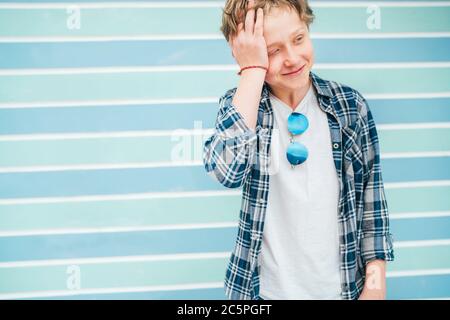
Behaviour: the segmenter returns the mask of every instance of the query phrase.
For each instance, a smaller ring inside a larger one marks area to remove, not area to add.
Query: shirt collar
[[[340,127],[344,128],[342,121],[334,109],[331,100],[333,96],[332,90],[329,81],[323,79],[311,71],[310,72],[310,78],[318,96],[319,104],[323,111],[333,114]],[[273,112],[270,101],[270,94],[271,90],[268,84],[264,82],[262,91],[262,95],[261,102],[259,107],[262,111],[270,114]]]
[[[312,72],[310,72],[310,76],[312,80],[312,82],[318,94],[326,97],[331,98],[333,95],[329,85],[327,81],[324,80]]]

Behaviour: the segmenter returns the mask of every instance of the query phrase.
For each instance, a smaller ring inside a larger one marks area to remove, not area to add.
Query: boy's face
[[[296,11],[283,8],[272,8],[270,12],[264,16],[264,29],[263,34],[268,47],[269,67],[265,80],[271,87],[279,91],[294,92],[300,88],[305,86],[309,86],[309,73],[314,62],[314,55],[312,43],[309,34],[306,23],[301,21]],[[299,69],[300,67],[304,67],[299,73],[292,75],[285,75]],[[277,42],[279,44],[272,44]]]

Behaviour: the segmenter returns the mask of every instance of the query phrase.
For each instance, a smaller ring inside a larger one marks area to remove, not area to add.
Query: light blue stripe
[[[64,133],[77,132],[95,132],[155,130],[194,129],[195,120],[201,122],[201,129],[213,128],[218,110],[218,103],[192,104],[138,105],[55,108],[17,109],[0,109],[0,134]],[[367,100],[374,117],[376,124],[430,122],[450,122],[450,98],[435,98],[431,99],[395,99]]]
[[[48,108],[26,109],[0,109],[0,134],[60,133],[79,132],[96,132],[150,130],[173,130],[182,128],[187,129],[194,129],[194,121],[200,121],[203,129],[212,128],[218,112],[218,97],[217,103],[179,104],[145,105],[100,106],[73,108]]]
[[[172,192],[210,190],[220,190],[225,189],[220,184],[207,175],[202,165],[194,167],[167,167],[161,168],[139,169],[99,170],[55,172],[13,173],[0,174],[0,198],[40,197],[45,196],[64,196],[87,195],[117,194],[151,192]]]
[[[398,219],[390,219],[391,231],[395,241],[411,241],[422,240],[445,239],[450,239],[450,217],[435,217],[431,218]]]
[[[88,170],[43,172],[0,173],[0,198],[56,197],[90,195],[121,194],[151,192],[172,192],[214,190],[224,190],[225,188],[206,174],[202,165],[193,167],[167,167],[155,168]],[[445,180],[450,179],[450,157],[424,158],[382,159],[382,165],[384,182],[398,182],[432,180]]]
[[[376,124],[405,123],[438,122],[446,122],[450,121],[450,98],[433,98],[431,99],[392,99],[368,100],[369,106],[373,114]]]
[[[384,182],[403,182],[429,180],[445,180],[450,179],[450,157],[438,157],[434,158],[414,158],[392,159],[384,159],[381,161],[382,173]],[[443,139],[448,139],[448,137],[443,137]]]
[[[13,261],[34,260],[107,257],[141,255],[154,255],[183,253],[232,252],[237,233],[237,227],[220,228],[183,230],[106,233],[57,235],[34,236],[0,237],[0,261]]]
[[[449,273],[444,275],[411,276],[406,277],[388,278],[387,281],[387,299],[412,299],[435,298],[441,298],[450,297],[450,277]]]
[[[0,237],[0,261],[13,261],[82,258],[120,256],[187,253],[214,252],[231,252],[235,243],[236,237],[238,231],[237,227],[229,227],[225,228],[219,228],[184,230],[152,231],[105,233],[85,234],[51,235]],[[391,231],[396,241],[409,241],[430,240],[450,238],[450,217],[438,217],[440,218],[398,220],[392,223]]]
[[[449,61],[450,43],[450,38],[410,38],[408,39],[340,39],[335,40],[319,39],[313,39],[315,58],[316,63],[354,63],[375,62],[379,63],[390,62],[416,62]],[[443,50],[440,54],[434,50]]]
[[[167,41],[130,41],[58,43],[0,43],[0,68],[10,69],[21,68],[61,68],[94,67],[145,66],[178,65],[236,64],[231,55],[229,46],[224,39],[216,40],[189,40]],[[408,62],[433,61],[449,61],[450,38],[409,38],[407,39],[313,39],[316,63]],[[330,51],[336,54],[330,55]]]

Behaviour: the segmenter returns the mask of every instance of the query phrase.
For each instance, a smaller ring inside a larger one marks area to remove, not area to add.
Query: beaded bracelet
[[[249,66],[241,68],[241,70],[236,74],[241,75],[242,71],[246,70],[244,69],[255,68],[261,68],[267,71],[268,69],[268,68],[261,66]]]

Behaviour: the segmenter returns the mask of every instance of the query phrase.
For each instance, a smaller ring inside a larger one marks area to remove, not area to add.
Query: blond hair
[[[222,25],[220,29],[227,41],[229,41],[230,36],[237,34],[237,25],[241,22],[245,22],[245,14],[247,11],[247,4],[248,0],[227,0],[222,14]],[[265,16],[269,12],[271,8],[290,8],[295,10],[299,16],[301,21],[305,22],[308,28],[313,21],[315,17],[311,8],[306,0],[254,0],[254,7],[255,11],[259,8],[263,8]]]

